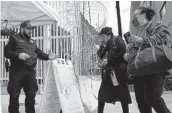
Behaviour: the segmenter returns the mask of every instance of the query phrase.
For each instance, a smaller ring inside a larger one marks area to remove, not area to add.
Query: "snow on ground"
[[[97,106],[97,96],[100,85],[101,82],[99,78],[95,77],[92,78],[94,79],[90,79],[90,77],[80,77],[79,80],[80,86],[79,84],[82,100],[84,104],[85,107],[91,109],[85,113],[91,113],[90,110],[93,113],[95,113]],[[103,113],[122,113],[121,105],[118,101],[115,105],[111,104],[106,104],[105,108],[105,112]],[[1,95],[1,101],[2,113],[8,113],[7,111],[9,100],[9,96],[7,95]],[[167,104],[168,108],[172,111],[172,100],[171,95],[172,97],[172,91],[167,91],[169,92],[164,92],[163,97],[165,101]],[[129,105],[130,111],[130,113],[139,113],[138,109],[137,108],[137,102],[136,104],[134,92],[131,92],[132,101],[133,103]],[[22,95],[20,97],[20,112],[23,113],[24,113],[25,110],[24,105],[24,101],[25,97],[26,96]],[[35,107],[36,109],[36,113],[39,113],[41,97],[41,95],[37,95],[36,98],[36,103]]]

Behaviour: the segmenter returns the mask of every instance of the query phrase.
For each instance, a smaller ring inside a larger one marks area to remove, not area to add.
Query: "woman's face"
[[[141,14],[141,11],[139,9],[134,12],[134,13],[132,22],[134,26],[141,26],[145,24],[146,23],[145,19],[146,21],[146,16],[145,18],[146,14],[145,13]]]
[[[98,35],[100,36],[100,39],[101,43],[105,43],[103,44],[107,43],[111,36],[109,35],[103,34]]]

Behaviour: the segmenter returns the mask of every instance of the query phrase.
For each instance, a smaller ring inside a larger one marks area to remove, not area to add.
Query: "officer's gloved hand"
[[[20,53],[19,55],[19,59],[22,60],[26,60],[27,58],[31,58],[30,57],[27,53]]]

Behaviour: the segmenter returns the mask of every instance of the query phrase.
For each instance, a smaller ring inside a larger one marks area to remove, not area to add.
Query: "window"
[[[160,18],[161,20],[164,14],[165,16],[166,11],[166,0],[162,6],[162,7],[160,11]]]

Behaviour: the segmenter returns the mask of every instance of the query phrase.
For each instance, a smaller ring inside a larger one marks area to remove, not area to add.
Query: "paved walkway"
[[[119,102],[118,102],[114,105],[110,104],[106,104],[105,109],[105,113],[122,113],[122,111],[121,106]],[[8,103],[9,99],[9,96],[7,95],[1,95],[2,113],[8,113],[7,110]],[[170,92],[164,92],[163,97],[165,100],[165,101],[167,104],[170,110],[172,111],[172,91]],[[139,113],[138,108],[137,110],[137,105],[135,101],[135,97],[133,91],[131,94],[133,103],[131,104],[130,105],[130,113]],[[40,105],[41,97],[42,96],[38,95],[36,97],[36,103],[35,107],[36,109],[36,113],[39,113]],[[20,98],[20,111],[21,113],[25,113],[24,110],[24,100],[25,96],[23,95],[21,95]]]

